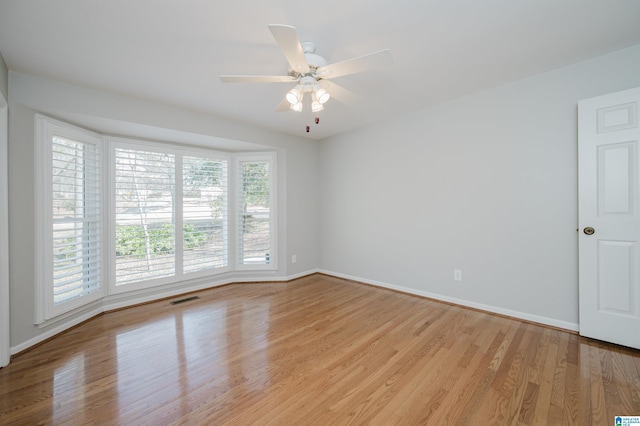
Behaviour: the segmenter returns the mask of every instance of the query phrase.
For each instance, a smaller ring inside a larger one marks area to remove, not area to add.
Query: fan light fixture
[[[286,98],[288,102],[292,105],[296,104],[301,103],[302,98],[301,85],[298,84],[286,94]]]
[[[315,95],[320,103],[323,104],[327,102],[330,98],[330,96],[329,92],[324,89],[320,88],[315,91]]]
[[[317,94],[317,92],[313,92],[312,95],[312,101],[311,106],[312,112],[318,112],[323,110],[325,108],[319,100]]]
[[[297,112],[301,112],[303,108],[303,100],[306,93],[311,93],[311,108],[313,112],[318,112],[324,109],[323,104],[327,102],[330,98],[330,94],[326,89],[320,88],[317,79],[312,76],[307,76],[301,77],[300,84],[298,84],[286,94],[286,99],[290,104],[290,109]]]
[[[311,92],[311,111],[316,112],[324,110],[324,104],[332,97],[327,90],[320,87],[316,79],[312,77],[304,77],[301,82],[303,84],[299,84],[295,87],[287,92],[286,99],[291,104],[290,109],[297,112],[301,112],[303,108],[304,94]]]

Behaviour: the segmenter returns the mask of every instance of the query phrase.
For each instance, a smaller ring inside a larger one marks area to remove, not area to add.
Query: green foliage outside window
[[[145,237],[143,227],[139,225],[121,225],[116,227],[116,256],[129,256],[146,257]],[[150,245],[150,250],[152,254],[173,254],[175,245],[174,224],[164,224],[159,227],[148,228]],[[184,249],[190,249],[204,245],[207,241],[207,233],[199,230],[192,224],[184,224],[183,228],[184,238]]]

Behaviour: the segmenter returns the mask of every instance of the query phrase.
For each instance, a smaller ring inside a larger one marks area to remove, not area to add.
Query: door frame
[[[640,261],[637,255],[637,247],[640,236],[637,232],[638,208],[636,191],[639,184],[637,172],[638,108],[640,97],[640,88],[636,87],[581,100],[578,104],[578,225],[579,311],[580,335],[617,344],[640,349],[640,341],[634,332],[640,322],[640,290],[638,276]],[[620,179],[627,179],[627,189],[622,193],[614,191],[611,200],[624,199],[628,205],[607,204],[605,193],[621,186]],[[621,151],[626,148],[626,157],[612,157],[623,164],[606,162],[606,152]],[[620,175],[610,173],[623,169],[628,171]]]
[[[1,92],[0,94],[0,172],[0,206],[0,367],[3,367],[9,363],[11,354],[10,343],[10,328],[9,324],[10,320],[9,285],[9,240],[8,233],[9,229],[8,222],[8,104]]]

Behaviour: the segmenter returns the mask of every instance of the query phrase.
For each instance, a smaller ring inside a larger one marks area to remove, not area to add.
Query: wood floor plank
[[[547,345],[547,350],[544,357],[543,364],[539,372],[538,382],[540,386],[538,400],[531,424],[544,424],[548,418],[549,408],[551,401],[553,375],[555,366],[554,361],[556,359],[558,347],[557,344],[557,339],[554,338],[558,331],[556,330],[546,330],[548,338]]]
[[[285,283],[235,284],[195,293],[200,299],[176,306],[165,300],[101,315],[16,357],[10,365],[0,370],[0,424],[130,425],[135,424],[191,425],[390,424],[593,425],[610,424],[613,415],[640,415],[640,351],[586,339],[572,333],[318,274]]]

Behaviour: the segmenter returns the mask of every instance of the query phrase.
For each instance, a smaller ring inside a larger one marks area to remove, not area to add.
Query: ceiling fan
[[[285,98],[275,110],[279,112],[291,110],[299,112],[303,110],[305,99],[305,94],[309,94],[306,98],[306,102],[314,113],[324,109],[323,105],[331,96],[344,103],[348,103],[351,99],[358,98],[353,93],[327,80],[389,65],[393,62],[390,49],[381,50],[343,61],[328,65],[326,60],[314,52],[317,46],[312,42],[306,41],[300,42],[294,27],[286,25],[272,24],[268,27],[283,53],[290,67],[288,75],[282,76],[247,75],[220,75],[221,82],[239,83],[295,83],[295,87],[288,91]]]

